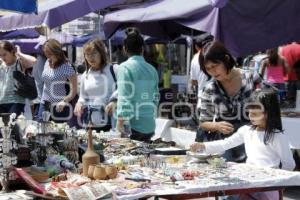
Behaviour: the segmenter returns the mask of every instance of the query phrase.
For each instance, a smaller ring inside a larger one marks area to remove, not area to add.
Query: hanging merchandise
[[[170,69],[165,69],[163,73],[163,88],[167,89],[170,88],[171,88],[171,73],[172,73]]]
[[[164,46],[160,44],[156,44],[158,45],[155,45],[156,51],[158,52],[158,56],[156,62],[159,64],[163,64],[167,63],[164,52],[165,52],[164,47]]]

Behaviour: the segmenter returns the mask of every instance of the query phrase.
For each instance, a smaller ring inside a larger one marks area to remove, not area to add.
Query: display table
[[[108,194],[114,199],[123,200],[127,200],[143,198],[147,198],[152,196],[163,197],[172,197],[172,199],[182,199],[193,196],[198,198],[212,196],[218,196],[226,194],[236,194],[262,191],[279,190],[283,189],[289,186],[300,186],[300,172],[293,172],[277,169],[259,167],[247,164],[227,163],[227,166],[217,168],[211,165],[204,163],[197,163],[186,160],[180,164],[170,164],[157,168],[142,167],[138,165],[132,165],[118,174],[117,178],[98,182],[100,181],[91,181],[83,176],[80,181],[70,178],[68,182],[52,183],[48,184],[47,191],[53,195],[58,193],[55,192],[59,185],[68,196],[70,200],[93,199],[91,196],[102,196]],[[188,179],[178,179],[171,181],[175,174],[183,174],[185,173],[194,173],[193,177]],[[83,185],[73,186],[77,182],[86,183]],[[139,181],[126,177],[135,177],[141,181]]]
[[[127,200],[131,199],[135,199],[152,196],[171,197],[181,196],[181,200],[186,196],[194,195],[194,197],[200,197],[215,196],[227,194],[236,194],[249,192],[266,191],[282,189],[288,186],[295,186],[300,185],[300,173],[268,168],[263,168],[245,164],[235,164],[227,168],[213,169],[210,168],[206,169],[203,165],[201,170],[205,173],[193,180],[177,181],[176,183],[169,185],[163,184],[159,184],[148,189],[136,190],[140,192],[127,191],[127,194],[118,195],[118,190],[114,191],[117,193],[117,199]]]
[[[212,158],[209,154],[205,159],[208,163],[204,162],[198,155],[191,155],[169,156],[152,154],[142,150],[146,150],[146,145],[153,145],[130,140],[127,138],[114,138],[106,143],[108,145],[103,154],[109,158],[116,157],[102,166],[97,166],[97,171],[93,171],[93,177],[97,179],[96,181],[90,179],[82,176],[76,172],[65,174],[63,179],[45,184],[46,191],[56,197],[66,194],[70,200],[95,199],[108,195],[114,199],[128,200],[148,197],[152,196],[165,197],[179,197],[179,199],[192,195],[199,197],[216,196],[226,194],[235,194],[243,192],[250,192],[265,191],[277,189],[282,189],[289,186],[300,186],[300,172],[293,172],[277,169],[263,167],[259,167],[247,164],[225,163],[221,158]],[[106,177],[111,167],[119,167],[119,172],[111,180]],[[170,128],[170,139],[178,140],[184,136],[185,132],[177,132],[177,139],[172,134],[172,128]],[[105,177],[99,178],[95,177],[95,172],[100,173],[106,173]],[[193,138],[184,137],[187,144],[193,142]],[[34,187],[35,191],[38,188]],[[98,170],[102,168],[101,172]]]

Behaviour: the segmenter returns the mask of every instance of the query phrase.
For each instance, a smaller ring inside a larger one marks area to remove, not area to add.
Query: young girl
[[[205,150],[208,154],[219,153],[223,152],[228,149],[232,148],[244,143],[247,156],[247,163],[259,166],[266,167],[279,168],[287,170],[294,170],[295,164],[286,135],[283,134],[279,105],[277,95],[273,89],[263,89],[261,90],[256,90],[251,97],[248,105],[249,113],[249,117],[252,125],[246,125],[242,127],[233,135],[223,140],[201,143],[195,143],[191,145],[191,150],[194,151]],[[267,192],[251,194],[253,196],[257,199],[272,200],[278,199],[278,191],[271,192]]]

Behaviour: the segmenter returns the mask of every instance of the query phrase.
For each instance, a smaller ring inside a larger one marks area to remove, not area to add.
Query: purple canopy
[[[38,38],[30,39],[22,39],[8,40],[11,42],[16,45],[19,45],[23,53],[27,53],[29,54],[41,52],[39,47],[44,44],[44,43],[47,39],[52,38],[57,40],[62,44],[70,44],[73,42],[74,38],[72,35],[70,35],[60,32],[52,32],[48,37],[40,35]]]
[[[186,19],[195,14],[213,8],[209,0],[190,0],[186,1],[178,0],[157,0],[146,2],[138,6],[126,8],[121,10],[109,13],[104,16],[104,31],[106,36],[109,37],[122,25],[129,26],[135,26],[139,28],[145,35],[157,36],[159,37],[163,36],[178,37],[178,33],[186,33],[184,27],[179,24],[170,20],[179,19]]]
[[[35,27],[46,26],[51,29],[92,12],[117,4],[124,2],[124,0],[48,0],[39,4],[38,11],[38,15],[32,14],[13,14],[4,16],[0,18],[0,31],[7,31],[19,29],[33,28]]]
[[[9,41],[11,42],[15,45],[18,45],[23,53],[30,54],[40,53],[41,50],[38,47],[40,42],[39,38],[34,38],[36,39],[25,39],[13,40]],[[43,35],[42,37],[44,37]]]
[[[25,29],[23,30],[19,30],[7,32],[0,33],[0,39],[9,39],[26,38],[35,38],[39,37],[40,34],[34,29]]]
[[[72,42],[73,47],[74,46],[81,47],[87,42],[92,39],[96,38],[100,38],[101,40],[106,41],[109,39],[111,40],[111,44],[114,45],[122,45],[125,37],[126,36],[124,31],[117,31],[113,36],[109,38],[105,38],[104,33],[105,32],[99,32],[86,35],[80,36],[75,37]]]
[[[222,8],[215,8],[208,13],[199,13],[186,20],[178,20],[177,22],[194,29],[210,32],[220,40],[223,41],[235,56],[245,56],[259,51],[268,49],[299,40],[300,26],[300,11],[300,0],[261,0],[257,1],[247,0],[231,0]]]
[[[153,35],[152,32],[161,32],[161,30],[168,30],[173,29],[174,32],[180,33],[184,29],[174,26],[170,24],[179,24],[193,29],[212,33],[215,37],[224,43],[231,51],[234,56],[244,56],[258,51],[288,43],[295,40],[299,40],[300,24],[296,22],[300,20],[300,0],[261,0],[257,1],[249,0],[193,0],[186,1],[178,0],[155,0],[157,1],[147,2],[140,6],[124,9],[110,13],[104,16],[104,30],[106,35],[110,35],[117,29],[123,25],[141,27],[144,34]]]

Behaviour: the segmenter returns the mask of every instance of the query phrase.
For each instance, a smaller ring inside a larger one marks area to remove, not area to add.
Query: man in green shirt
[[[118,130],[123,134],[125,133],[124,126],[124,121],[129,121],[131,132],[130,138],[135,140],[144,141],[149,141],[154,134],[158,100],[158,75],[156,70],[153,66],[146,62],[143,56],[142,57],[144,41],[138,30],[134,28],[127,28],[127,36],[124,42],[125,51],[129,58],[118,67],[117,79],[118,87],[118,96],[117,115],[118,119],[117,126]]]

